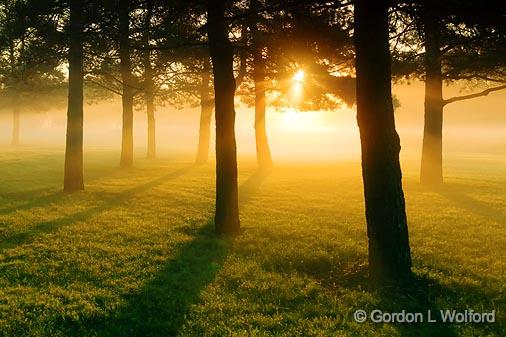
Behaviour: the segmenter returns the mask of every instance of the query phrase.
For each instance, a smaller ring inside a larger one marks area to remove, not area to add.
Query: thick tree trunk
[[[210,52],[213,66],[215,97],[216,143],[216,203],[215,224],[217,233],[233,235],[239,233],[240,229],[238,202],[237,169],[235,127],[235,110],[234,106],[235,82],[233,71],[233,49],[228,37],[228,30],[225,20],[225,0],[208,0],[208,21],[207,26]]]
[[[442,92],[442,79],[441,62],[440,39],[440,26],[437,9],[433,10],[427,1],[423,13],[425,44],[425,70],[426,74],[425,85],[425,105],[424,128],[422,152],[420,181],[424,184],[431,185],[439,185],[443,183],[442,162],[442,139],[443,117],[443,110],[444,104]]]
[[[357,87],[357,119],[360,131],[362,155],[362,165],[369,249],[369,269],[372,278],[378,281],[400,281],[410,274],[411,262],[404,197],[402,187],[401,169],[399,161],[400,141],[395,128],[391,91],[391,82],[390,55],[388,41],[388,8],[386,0],[371,1],[365,0],[357,0],[355,7],[355,36]]]
[[[131,167],[133,164],[133,94],[130,53],[129,24],[130,20],[129,15],[129,1],[125,0],[121,0],[119,3],[119,35],[120,57],[120,70],[123,84],[122,85],[122,143],[120,163],[120,167]]]
[[[146,49],[143,54],[145,82],[145,91],[146,107],[148,132],[147,133],[147,158],[152,159],[156,157],[156,144],[155,121],[154,86],[153,71],[151,63],[151,50]],[[147,1],[147,13],[144,28],[144,45],[149,45],[150,39],[150,29],[153,12],[153,1]]]
[[[213,106],[210,94],[210,78],[209,69],[210,65],[207,56],[204,61],[204,65],[202,75],[201,91],[200,92],[201,107],[198,148],[196,159],[196,165],[207,163],[210,144],[210,131]]]
[[[257,162],[260,170],[268,170],[272,168],[272,158],[267,137],[265,116],[266,110],[266,88],[267,90],[265,71],[265,61],[262,54],[262,49],[263,45],[260,41],[257,24],[258,15],[254,15],[251,22],[250,29],[253,39],[254,48],[253,71],[253,76],[255,88],[255,134],[256,144]],[[250,8],[253,12],[258,9],[259,5],[257,0],[250,0]]]
[[[19,108],[16,104],[13,108],[13,127],[11,145],[16,146],[20,144],[20,112]]]
[[[82,1],[78,0],[70,0],[70,41],[68,58],[69,66],[69,83],[68,104],[67,119],[66,142],[64,177],[64,191],[70,192],[84,189],[83,176],[83,25],[82,12],[83,10]]]

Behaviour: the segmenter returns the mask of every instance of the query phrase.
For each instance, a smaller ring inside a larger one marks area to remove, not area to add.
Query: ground
[[[134,169],[120,170],[117,152],[86,152],[86,192],[65,195],[61,191],[63,159],[62,151],[2,148],[0,154],[0,336],[385,336],[506,336],[505,322],[506,172],[504,158],[460,157],[446,158],[446,186],[435,191],[418,185],[416,161],[404,163],[404,179],[415,279],[411,288],[400,290],[375,290],[367,280],[367,245],[360,166],[357,160],[317,164],[278,163],[272,173],[265,177],[256,173],[254,160],[240,158],[239,175],[242,235],[233,240],[217,238],[212,231],[214,187],[213,164],[192,168],[190,158],[169,158],[153,161],[138,158]],[[355,323],[352,316],[356,309],[379,309],[386,311],[421,311],[447,309],[485,311],[496,310],[498,322],[490,324],[403,324]]]

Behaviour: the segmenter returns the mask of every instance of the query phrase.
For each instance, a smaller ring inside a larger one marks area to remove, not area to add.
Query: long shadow
[[[407,282],[401,286],[384,286],[376,285],[369,279],[367,267],[357,262],[362,258],[351,253],[350,257],[344,257],[336,265],[315,260],[309,260],[302,264],[299,257],[286,257],[276,263],[272,263],[262,268],[269,272],[277,272],[282,274],[299,273],[316,280],[323,287],[338,294],[349,291],[366,292],[379,299],[373,306],[353,308],[344,320],[353,321],[353,310],[364,309],[369,315],[372,310],[380,310],[384,312],[395,313],[404,311],[414,313],[422,313],[424,322],[412,323],[391,323],[401,336],[446,337],[452,337],[457,336],[456,325],[442,321],[440,310],[455,310],[462,312],[467,309],[473,309],[477,311],[490,311],[498,306],[497,299],[502,297],[499,289],[482,289],[477,285],[457,284],[443,285],[433,279],[426,276],[415,275]],[[497,323],[468,323],[473,325],[474,332],[478,331],[482,336],[505,336],[505,328]],[[254,303],[260,295],[252,291],[248,298]],[[431,311],[431,318],[438,320],[435,322],[428,322],[427,312]],[[339,256],[346,255],[346,252],[339,252]],[[381,323],[373,323],[380,327]],[[371,323],[369,317],[366,322]]]
[[[134,187],[118,193],[112,193],[105,198],[100,205],[93,207],[62,217],[52,220],[38,223],[23,232],[14,234],[6,237],[0,242],[0,252],[14,247],[29,242],[38,235],[55,231],[60,228],[71,224],[77,222],[83,221],[94,215],[101,213],[106,210],[120,205],[126,201],[131,197],[146,191],[168,180],[176,178],[190,171],[193,167],[186,167],[167,174],[143,184]]]
[[[73,335],[84,326],[87,330],[91,330],[99,336],[128,336],[157,337],[176,336],[183,325],[192,305],[199,302],[201,298],[201,293],[215,278],[222,266],[233,242],[233,238],[222,237],[215,234],[213,221],[211,216],[204,225],[195,227],[191,226],[182,228],[184,234],[191,235],[192,239],[184,243],[179,247],[177,255],[166,263],[153,279],[147,282],[139,292],[125,297],[126,305],[119,311],[108,317],[91,317],[81,323],[80,327],[70,326],[66,329]],[[242,205],[249,201],[266,176],[257,172],[239,187]]]
[[[37,207],[41,207],[49,205],[64,198],[65,194],[61,189],[54,191],[55,187],[49,187],[45,188],[41,188],[27,191],[19,191],[2,194],[2,197],[8,199],[21,199],[18,201],[22,201],[29,199],[27,202],[12,206],[0,208],[0,215],[5,215],[16,211],[29,209]],[[86,182],[92,182],[111,175],[119,169],[116,168],[109,168],[108,170],[100,174],[96,173],[91,176],[86,178]]]
[[[240,204],[243,205],[251,201],[253,197],[258,191],[261,185],[268,176],[270,172],[262,170],[257,170],[244,182],[243,182],[239,188],[239,194]]]
[[[479,216],[495,222],[503,224],[506,223],[506,213],[496,208],[492,207],[488,204],[484,202],[475,199],[467,195],[465,190],[463,190],[457,186],[451,185],[445,185],[435,191],[453,203],[458,207],[471,212]]]
[[[486,291],[477,285],[458,284],[442,285],[435,280],[426,276],[415,275],[407,286],[400,288],[393,288],[381,289],[379,292],[381,300],[379,304],[384,311],[397,312],[404,310],[408,312],[419,312],[423,314],[425,321],[417,323],[395,323],[396,327],[402,336],[452,337],[460,335],[456,328],[465,325],[472,325],[473,333],[483,336],[504,336],[505,327],[501,325],[496,316],[496,323],[458,323],[444,322],[440,311],[453,310],[460,312],[471,309],[477,312],[491,312],[497,305],[497,298],[502,298],[498,290],[492,290]],[[427,311],[431,311],[431,318],[437,322],[427,322]]]
[[[84,328],[93,331],[92,335],[105,336],[141,336],[145,337],[160,336],[175,336],[182,326],[191,306],[199,301],[202,290],[215,279],[216,275],[221,268],[231,245],[233,239],[219,237],[215,234],[212,221],[208,221],[206,225],[195,230],[190,241],[185,242],[179,247],[177,255],[169,260],[161,269],[156,276],[145,284],[139,292],[125,296],[126,305],[121,309],[108,317],[91,317],[80,323],[80,327],[70,325],[66,329],[70,335],[76,335],[76,330]]]

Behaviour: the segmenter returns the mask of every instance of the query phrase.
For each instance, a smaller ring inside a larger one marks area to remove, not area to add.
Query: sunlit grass
[[[450,159],[446,168],[448,185],[437,191],[422,188],[417,182],[417,164],[405,163],[405,187],[415,272],[419,280],[412,291],[389,293],[374,290],[368,283],[366,275],[367,245],[360,166],[356,160],[322,165],[293,165],[279,163],[267,178],[256,174],[254,161],[240,161],[241,220],[244,233],[234,240],[217,239],[211,230],[214,193],[213,165],[191,168],[191,162],[181,159],[150,161],[138,159],[135,169],[121,171],[117,167],[117,153],[87,153],[86,192],[69,195],[60,193],[63,158],[60,153],[23,150],[21,155],[12,150],[0,153],[0,336],[173,336],[256,336],[453,336],[504,336],[504,303],[506,227],[506,176],[504,161],[466,158]],[[403,310],[451,309],[498,310],[496,324],[428,325],[357,324],[352,319],[353,310],[360,309]]]

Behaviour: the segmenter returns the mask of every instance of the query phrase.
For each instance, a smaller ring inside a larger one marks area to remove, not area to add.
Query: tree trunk
[[[82,1],[78,0],[70,0],[70,39],[68,59],[69,65],[69,86],[67,119],[66,142],[64,177],[64,191],[70,192],[84,189],[83,176],[83,23],[82,14],[83,8]]]
[[[148,133],[147,146],[147,158],[153,159],[156,158],[156,143],[155,120],[155,114],[154,97],[152,93],[148,93],[146,98],[147,114]]]
[[[395,128],[391,90],[391,81],[390,56],[388,40],[388,8],[386,0],[371,1],[365,0],[357,0],[355,7],[355,32],[357,99],[357,120],[360,131],[362,155],[362,166],[368,238],[369,238],[369,268],[371,277],[379,282],[388,281],[400,281],[410,274],[411,262],[406,215],[399,158],[400,140]]]
[[[145,82],[145,93],[148,131],[147,148],[147,158],[152,159],[156,157],[156,144],[155,121],[154,89],[154,85],[153,72],[151,62],[151,51],[147,48],[143,54]],[[144,28],[144,45],[148,47],[150,40],[150,29],[153,10],[153,1],[147,1],[147,13]]]
[[[13,127],[11,145],[16,146],[20,144],[20,111],[18,106],[14,104],[13,111]]]
[[[119,3],[119,36],[120,58],[120,69],[122,80],[122,143],[120,163],[120,167],[131,167],[133,164],[133,95],[131,67],[130,52],[129,25],[130,20],[129,15],[130,10],[129,5],[129,1],[125,0],[121,0]]]
[[[207,26],[210,52],[213,66],[215,98],[216,142],[216,203],[215,224],[217,233],[231,235],[238,234],[240,230],[238,203],[237,168],[235,130],[235,110],[234,106],[235,82],[233,71],[233,51],[231,43],[228,38],[228,30],[225,20],[225,0],[208,0],[208,19]]]
[[[429,185],[439,185],[443,183],[442,164],[442,139],[443,117],[443,110],[444,104],[442,92],[442,79],[441,62],[440,39],[440,26],[437,9],[433,9],[430,3],[425,2],[423,14],[425,45],[425,70],[426,74],[425,83],[425,104],[424,129],[421,164],[421,172],[420,179],[421,183]]]
[[[260,41],[257,24],[258,16],[256,13],[252,19],[250,29],[253,39],[254,56],[253,63],[253,76],[255,88],[255,134],[256,144],[257,162],[260,170],[268,170],[272,168],[272,161],[271,154],[267,138],[265,117],[266,107],[266,90],[265,61],[262,54],[262,49],[263,45]],[[257,0],[250,0],[250,9],[254,12],[259,8]]]
[[[201,108],[200,121],[198,149],[196,159],[196,165],[207,163],[210,143],[210,131],[213,106],[211,98],[209,93],[210,89],[209,59],[206,57],[204,61],[202,76],[201,93],[200,91]]]

